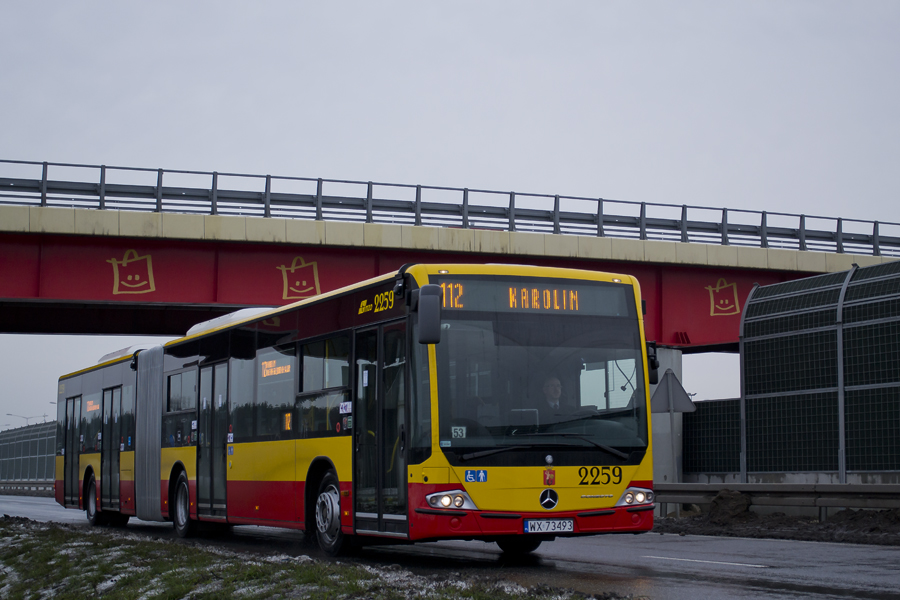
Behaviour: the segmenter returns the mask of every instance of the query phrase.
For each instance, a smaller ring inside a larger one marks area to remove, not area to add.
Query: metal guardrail
[[[900,223],[859,220],[783,213],[580,197],[433,186],[244,174],[8,160],[0,160],[0,204],[270,217],[418,225],[597,236],[629,239],[670,241],[892,256],[900,256]],[[35,172],[14,177],[5,175],[30,169]],[[209,184],[197,185],[198,180],[209,178]]]
[[[804,507],[819,508],[821,517],[825,509],[833,507],[843,508],[891,509],[900,508],[900,485],[893,484],[700,484],[679,483],[675,484],[653,484],[657,504],[710,504],[720,490],[724,489],[736,491],[749,496],[751,505],[785,507]]]
[[[10,495],[31,496],[54,497],[54,481],[3,481],[0,485],[0,495]]]

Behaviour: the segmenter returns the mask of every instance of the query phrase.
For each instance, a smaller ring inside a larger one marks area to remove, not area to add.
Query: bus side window
[[[349,433],[350,423],[340,411],[341,403],[349,402],[350,344],[349,336],[341,335],[328,339],[301,345],[301,363],[302,367],[301,382],[297,403],[299,437],[320,437]]]
[[[256,363],[255,358],[247,359],[232,358],[230,362],[229,371],[230,380],[229,384],[228,397],[230,404],[230,416],[231,430],[234,442],[244,442],[253,441],[254,421],[254,410],[253,403]]]
[[[335,391],[308,396],[298,399],[299,425],[299,437],[322,437],[341,434],[347,432],[350,428],[345,428],[342,416],[340,412],[340,404],[349,401],[349,391]]]
[[[292,410],[294,402],[294,393],[296,369],[296,345],[290,345],[261,349],[257,353],[257,386],[255,399],[256,423],[256,440],[288,439],[292,437]]]
[[[302,345],[302,379],[301,394],[320,390],[347,387],[349,383],[349,359],[350,341],[348,336],[344,335],[338,337]]]
[[[162,447],[173,447],[190,445],[195,442],[191,426],[192,420],[196,417],[190,412],[196,410],[197,400],[197,371],[194,367],[179,373],[168,375],[166,380],[167,386],[165,413],[162,419]]]

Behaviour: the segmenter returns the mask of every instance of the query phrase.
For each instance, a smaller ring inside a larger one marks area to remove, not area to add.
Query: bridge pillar
[[[682,413],[674,413],[674,428],[676,455],[674,463],[677,470],[673,470],[673,463],[671,454],[673,433],[668,414],[656,414],[652,420],[654,483],[673,483],[682,481],[683,438],[682,433]],[[659,370],[660,376],[668,369],[672,370],[679,382],[682,382],[682,351],[676,348],[658,347],[657,354],[660,364]],[[657,389],[657,385],[650,385],[650,397]],[[660,510],[666,510],[661,504]]]

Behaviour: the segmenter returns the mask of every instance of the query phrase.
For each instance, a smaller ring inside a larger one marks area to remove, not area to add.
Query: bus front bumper
[[[439,539],[492,539],[500,536],[519,535],[541,535],[548,537],[591,535],[610,533],[640,533],[652,530],[654,504],[635,505],[582,511],[566,511],[539,513],[519,513],[492,511],[441,509],[419,507],[412,509],[410,533],[410,540]],[[545,524],[550,525],[551,529],[535,526]],[[526,521],[530,531],[526,534]]]

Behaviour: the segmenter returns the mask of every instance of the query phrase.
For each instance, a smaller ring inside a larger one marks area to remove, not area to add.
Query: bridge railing
[[[6,160],[0,160],[0,204],[165,212],[346,221],[598,236],[643,240],[654,240],[891,256],[900,256],[900,223],[859,220],[797,214],[554,195],[461,188],[313,178]]]

